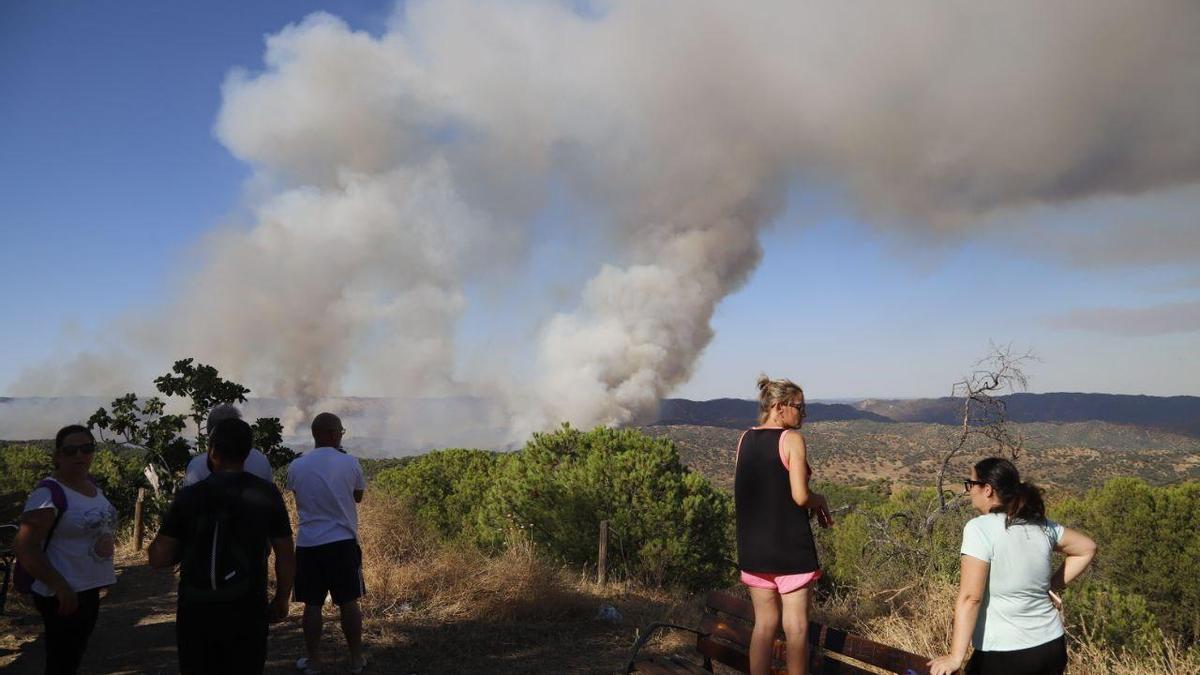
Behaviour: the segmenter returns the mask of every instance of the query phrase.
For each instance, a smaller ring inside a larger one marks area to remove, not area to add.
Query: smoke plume
[[[574,307],[544,319],[537,334],[535,373],[512,373],[506,396],[507,441],[564,419],[581,426],[636,421],[689,375],[712,336],[710,321],[717,304],[746,280],[762,256],[757,234],[780,214],[790,184],[829,186],[846,196],[856,215],[880,226],[955,233],[1011,209],[1050,208],[1108,194],[1147,198],[1200,181],[1200,5],[1190,0],[949,3],[935,1],[834,3],[683,1],[600,3],[583,14],[560,2],[425,0],[402,4],[383,35],[355,31],[332,14],[317,13],[267,38],[263,68],[229,75],[215,132],[229,151],[255,168],[252,226],[218,232],[207,243],[200,273],[160,331],[164,351],[197,356],[263,392],[296,402],[304,413],[352,378],[390,396],[495,395],[494,389],[455,372],[454,334],[471,284],[498,284],[529,255],[534,222],[557,190],[565,190],[600,215],[613,256],[599,266]]]

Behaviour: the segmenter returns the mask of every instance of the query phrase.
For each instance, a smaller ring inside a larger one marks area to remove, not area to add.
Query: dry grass
[[[929,582],[920,582],[899,592],[889,589],[874,591],[873,602],[884,602],[887,611],[856,622],[855,628],[870,639],[918,654],[932,656],[946,653],[950,645],[950,631],[957,589],[945,583]]]
[[[666,618],[692,624],[701,613],[698,600],[621,582],[599,586],[576,571],[548,561],[528,543],[516,542],[496,556],[488,556],[469,546],[446,544],[431,536],[399,501],[371,493],[359,507],[359,530],[364,560],[363,571],[368,593],[361,602],[364,613],[364,639],[382,672],[421,673],[461,672],[518,673],[612,673],[620,667],[635,636],[637,626]],[[336,627],[336,609],[327,604],[326,633],[334,662],[343,657],[344,644]],[[606,604],[616,606],[624,618],[612,624],[597,619],[598,608]],[[686,650],[688,641],[670,638],[655,646],[658,651]],[[295,510],[289,494],[289,508]]]
[[[468,546],[440,545],[427,534],[398,501],[378,499],[363,503],[360,513],[360,528],[364,557],[364,577],[371,596],[363,605],[368,615],[375,618],[416,611],[423,617],[442,622],[488,619],[494,621],[521,621],[532,617],[555,618],[588,611],[583,596],[570,586],[566,571],[550,564],[537,555],[530,544],[518,541],[494,558]]]
[[[1158,675],[1168,673],[1172,675],[1200,675],[1200,657],[1194,652],[1190,655],[1172,642],[1164,640],[1161,653],[1149,655],[1132,654],[1124,651],[1116,652],[1088,644],[1075,644],[1069,651],[1068,673],[1077,674],[1106,673],[1121,673],[1127,675]]]
[[[892,611],[855,620],[857,608],[875,602],[873,598],[850,595],[833,599],[818,608],[818,616],[824,613],[826,621],[852,629],[875,641],[897,647],[914,653],[932,656],[945,653],[949,649],[951,624],[957,588],[947,582],[922,581],[898,594],[891,601]],[[1128,675],[1200,675],[1200,655],[1194,652],[1190,654],[1171,641],[1164,639],[1157,654],[1143,654],[1109,649],[1093,644],[1071,640],[1068,648],[1069,660],[1067,672],[1073,675],[1089,675],[1103,673],[1120,673]]]

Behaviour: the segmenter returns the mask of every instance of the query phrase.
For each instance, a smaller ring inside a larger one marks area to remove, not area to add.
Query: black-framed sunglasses
[[[973,485],[983,486],[989,484],[984,481],[980,481],[971,479],[963,479],[964,492],[969,492]]]
[[[805,414],[805,406],[803,403],[790,402],[782,404],[786,407],[790,407],[796,409],[803,417]]]
[[[65,456],[71,457],[80,452],[87,455],[90,455],[94,453],[96,449],[95,443],[90,443],[88,444],[63,446],[57,449]]]

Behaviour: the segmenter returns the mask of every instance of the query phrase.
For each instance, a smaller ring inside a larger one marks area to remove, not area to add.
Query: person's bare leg
[[[320,655],[320,644],[323,620],[321,604],[305,604],[302,623],[309,666],[315,669],[319,669],[321,664]]]
[[[362,631],[362,617],[360,608],[357,600],[353,600],[340,605],[341,626],[348,646],[351,664],[356,665],[361,663],[362,649],[361,635]]]
[[[773,589],[749,587],[748,589],[753,603],[755,618],[749,651],[750,675],[769,675],[771,667],[773,643],[780,626],[780,595]]]
[[[809,622],[808,617],[811,592],[809,588],[804,588],[782,595],[782,620],[787,646],[787,667],[789,675],[807,675],[809,654],[808,631]]]

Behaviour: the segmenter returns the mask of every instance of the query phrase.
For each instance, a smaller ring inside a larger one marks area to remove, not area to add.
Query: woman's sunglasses
[[[63,456],[72,457],[80,452],[87,455],[91,455],[96,451],[96,446],[93,442],[88,444],[64,446],[58,448],[58,452],[62,453]]]
[[[969,492],[973,485],[983,486],[988,484],[987,482],[970,479],[963,479],[964,492]]]

